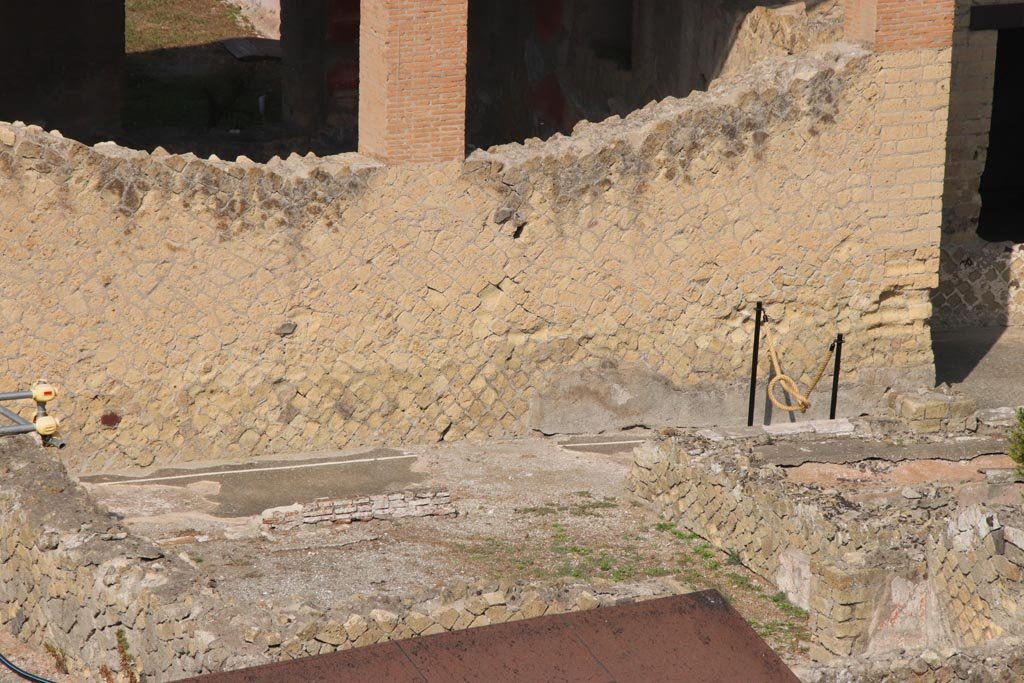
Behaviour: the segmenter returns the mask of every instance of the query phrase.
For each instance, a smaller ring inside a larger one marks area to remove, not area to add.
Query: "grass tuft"
[[[1024,407],[1017,409],[1015,414],[1016,418],[1015,423],[1011,428],[1008,436],[1009,448],[1008,452],[1009,456],[1018,466],[1018,472],[1024,476]]]

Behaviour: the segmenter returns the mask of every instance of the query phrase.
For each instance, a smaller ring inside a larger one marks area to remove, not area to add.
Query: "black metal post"
[[[841,367],[841,359],[844,337],[841,333],[837,335],[835,343],[835,358],[830,410],[829,419],[833,421],[836,417],[839,381]]]
[[[758,365],[761,326],[763,313],[763,306],[762,302],[757,302],[756,306],[755,323],[755,332],[752,361],[747,426],[753,426],[756,396],[756,389]]]

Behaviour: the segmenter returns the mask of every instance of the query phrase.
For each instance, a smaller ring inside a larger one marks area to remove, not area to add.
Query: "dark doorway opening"
[[[982,205],[977,234],[987,241],[1003,241],[1024,242],[1024,28],[999,30],[989,145],[985,168],[981,181],[980,190]]]

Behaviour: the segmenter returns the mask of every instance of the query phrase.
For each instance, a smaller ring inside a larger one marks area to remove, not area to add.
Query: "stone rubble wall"
[[[902,420],[912,432],[920,434],[935,433],[951,434],[977,430],[979,426],[977,415],[977,400],[971,397],[954,394],[945,394],[933,391],[919,390],[915,392],[892,392],[886,397],[893,416]]]
[[[950,648],[939,650],[895,651],[874,654],[869,657],[849,658],[829,663],[797,668],[795,672],[803,683],[932,683],[939,681],[946,683],[1010,683],[1024,678],[1024,640],[1017,638],[1005,638],[980,646],[958,650]]]
[[[130,537],[110,515],[102,513],[70,479],[57,459],[44,455],[27,440],[7,438],[0,442],[0,624],[21,639],[42,649],[48,646],[64,653],[77,680],[101,680],[97,672],[102,665],[119,672],[118,631],[122,633],[143,671],[161,681],[201,672],[212,638],[199,629],[205,610],[198,604],[201,592],[189,567],[144,540]]]
[[[766,57],[798,54],[816,46],[843,40],[843,8],[841,0],[826,0],[819,3],[793,2],[779,6],[758,5],[748,10],[736,31],[735,37],[717,77],[730,77],[741,73]]]
[[[1002,525],[1008,521],[980,506],[972,506],[961,510],[949,520],[947,528],[929,540],[929,574],[933,579],[939,600],[954,632],[962,645],[978,645],[1008,633],[1021,634],[1024,617],[1024,516],[1017,514],[1014,520],[1016,526]]]
[[[787,368],[812,368],[835,329],[847,334],[844,387],[881,398],[884,387],[930,382],[934,365],[927,333],[930,290],[936,283],[950,51],[923,50],[874,55],[840,44],[759,64],[686,99],[668,98],[621,119],[579,124],[573,135],[478,151],[463,163],[387,166],[358,155],[254,163],[131,151],[106,143],[91,148],[36,128],[0,123],[0,234],[6,242],[0,282],[9,296],[0,318],[12,345],[0,373],[11,390],[42,375],[64,388],[60,412],[83,471],[357,445],[524,434],[530,429],[529,406],[545,391],[551,374],[597,363],[643,370],[660,385],[693,392],[730,388],[747,376],[751,302],[763,300],[775,317],[779,339],[798,338],[786,351]]]
[[[753,462],[741,441],[717,445],[696,436],[687,440],[648,443],[638,448],[630,475],[632,490],[637,497],[654,504],[659,513],[726,552],[737,552],[743,564],[784,591],[793,603],[809,611],[812,636],[811,656],[819,661],[877,652],[918,642],[921,647],[939,643],[974,645],[993,637],[1024,634],[1019,612],[1024,606],[1023,557],[1012,543],[997,544],[1007,531],[981,534],[974,524],[974,541],[952,541],[951,533],[967,534],[945,520],[1009,517],[1017,527],[1005,526],[1011,537],[1024,536],[1020,510],[1002,508],[959,513],[949,489],[906,493],[904,505],[892,506],[850,502],[835,491],[824,491],[790,482],[779,466]]]
[[[809,611],[815,659],[824,659],[863,652],[879,596],[874,574],[855,563],[836,564],[843,555],[877,543],[880,548],[903,543],[897,529],[880,522],[869,527],[848,524],[842,515],[834,519],[794,485],[788,484],[780,467],[752,465],[746,456],[735,454],[735,464],[726,465],[716,459],[700,460],[711,447],[698,445],[687,449],[669,443],[645,444],[638,448],[631,472],[632,491],[642,500],[653,502],[661,515],[723,550],[737,553],[745,566],[782,589],[793,603]]]
[[[151,680],[164,681],[417,636],[464,629],[677,594],[688,590],[670,579],[625,583],[560,581],[549,583],[486,582],[442,587],[392,603],[322,611],[305,604],[264,599],[238,606],[223,598],[198,567],[124,531],[113,517],[97,508],[82,488],[73,483],[52,451],[40,451],[28,439],[0,440],[0,626],[40,649],[49,646],[64,653],[75,680],[100,680],[100,666],[119,672],[118,632],[122,632],[138,672]]]
[[[407,491],[348,499],[321,498],[311,503],[269,509],[262,513],[262,524],[264,528],[286,530],[306,524],[334,523],[349,524],[355,521],[381,520],[386,521],[407,517],[444,516],[456,516],[458,512],[451,499],[451,491],[444,490]]]

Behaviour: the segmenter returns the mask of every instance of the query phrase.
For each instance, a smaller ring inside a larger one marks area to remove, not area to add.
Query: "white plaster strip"
[[[407,454],[405,455],[356,459],[316,463],[308,463],[292,465],[206,472],[160,477],[137,479],[127,479],[116,481],[96,483],[90,485],[97,486],[127,485],[188,479],[211,478],[227,475],[260,473],[265,472],[291,470],[320,467],[387,461],[414,458],[419,456]]]
[[[590,447],[599,446],[621,445],[638,444],[644,443],[646,439],[640,439],[638,440],[610,441],[605,442],[583,443],[571,443],[559,444],[564,448]]]

